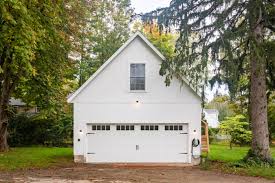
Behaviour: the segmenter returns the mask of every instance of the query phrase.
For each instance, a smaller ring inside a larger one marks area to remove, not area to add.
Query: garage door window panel
[[[135,129],[134,125],[116,125],[116,130],[119,131],[126,131],[124,130],[129,131],[133,131]]]
[[[165,131],[183,131],[183,126],[181,125],[165,125]]]
[[[141,125],[141,128],[140,128],[143,132],[144,130],[147,131],[157,131],[159,129],[158,126],[159,125]]]
[[[130,128],[130,130],[134,130],[134,125],[131,125]]]
[[[106,128],[107,131],[111,130],[110,129],[110,125],[107,125]]]
[[[110,125],[92,125],[92,130],[95,131],[109,131],[110,129]]]

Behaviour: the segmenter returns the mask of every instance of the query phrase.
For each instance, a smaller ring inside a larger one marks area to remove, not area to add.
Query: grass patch
[[[0,170],[8,170],[6,171],[22,169],[43,168],[47,168],[53,166],[58,166],[70,163],[72,162],[73,158],[72,148],[63,148],[51,147],[53,148],[45,147],[24,147],[20,148],[11,148],[10,152],[0,153]]]
[[[245,156],[250,148],[248,147],[234,147],[230,149],[229,145],[214,144],[210,146],[210,152],[208,155],[207,167],[208,169],[212,169],[221,170],[228,173],[233,173],[237,174],[255,176],[259,176],[267,178],[275,178],[275,167],[252,166],[247,166],[241,163],[239,167],[233,166],[234,165],[238,164],[240,160],[242,160]],[[271,147],[271,153],[273,158],[275,158],[275,147]],[[203,165],[203,169],[205,169],[205,166]],[[208,162],[210,161],[211,163]]]

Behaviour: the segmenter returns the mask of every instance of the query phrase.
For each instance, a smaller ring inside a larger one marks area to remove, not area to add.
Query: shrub
[[[210,145],[215,139],[215,137],[218,133],[219,129],[217,128],[208,128],[209,140]]]
[[[275,140],[275,91],[270,97],[268,107],[268,123],[269,127],[270,141]]]
[[[241,145],[246,145],[251,143],[252,137],[252,133],[249,129],[249,124],[250,123],[246,122],[246,118],[242,115],[237,115],[233,117],[228,117],[223,121],[221,123],[219,129],[220,127],[220,133],[230,135],[231,137],[230,142],[230,146],[232,149],[232,144]]]
[[[35,116],[30,117],[24,114],[20,114],[14,116],[10,118],[8,130],[9,134],[8,143],[9,141],[10,146],[17,146],[40,145],[63,146],[72,142],[72,117],[64,115],[60,119],[42,118],[42,119]]]

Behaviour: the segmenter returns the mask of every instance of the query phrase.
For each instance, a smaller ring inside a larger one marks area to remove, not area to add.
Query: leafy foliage
[[[62,106],[65,102],[70,86],[69,80],[71,80],[75,71],[73,61],[67,57],[74,48],[72,38],[77,37],[79,29],[78,25],[74,19],[69,19],[72,17],[68,9],[75,11],[80,15],[77,8],[71,4],[61,1],[56,1],[16,0],[4,0],[0,2],[0,33],[0,79],[1,83],[0,88],[1,92],[0,99],[0,151],[7,150],[8,146],[6,142],[8,119],[7,114],[9,110],[8,103],[10,97],[15,96],[32,105],[37,105],[42,109],[49,109],[49,114],[53,115],[59,113],[64,109]],[[72,29],[73,25],[76,29]]]
[[[119,49],[124,42],[128,39],[130,30],[129,29],[129,24],[133,11],[130,5],[130,0],[94,0],[93,3],[93,8],[90,12],[89,20],[87,21],[85,29],[87,31],[83,35],[80,44],[81,48],[80,55],[80,61],[79,66],[80,74],[79,85],[82,85],[90,76],[92,74],[118,49]]]
[[[275,162],[273,158],[272,160],[272,158],[267,161],[262,161],[262,159],[260,159],[256,154],[255,155],[251,149],[250,149],[247,154],[243,159],[241,162],[241,163],[243,162],[245,163],[244,166],[256,166],[265,167],[269,168],[273,166],[274,168],[275,166]]]
[[[269,129],[270,137],[271,141],[273,139],[275,139],[275,92],[273,92],[270,96],[269,100],[268,109],[268,117]]]
[[[214,142],[215,137],[218,133],[219,132],[219,128],[213,128],[209,127],[208,129],[209,139],[209,143],[212,144],[213,140]]]
[[[240,76],[245,73],[250,53],[254,51],[257,52],[256,57],[261,57],[260,60],[266,60],[260,55],[259,50],[263,51],[262,47],[267,43],[270,47],[265,50],[267,55],[273,60],[270,53],[273,48],[273,38],[271,37],[274,30],[273,22],[274,20],[274,5],[269,1],[221,1],[185,0],[172,0],[169,7],[155,10],[142,16],[144,22],[153,22],[156,18],[161,30],[169,30],[174,26],[180,33],[180,38],[177,40],[176,49],[177,56],[169,67],[173,68],[174,72],[188,76],[196,85],[201,84],[205,84],[205,75],[209,66],[214,67],[214,75],[210,81],[211,85],[224,82],[228,85],[231,94],[235,94],[237,90]],[[260,17],[267,34],[264,37],[264,45],[256,45],[253,39],[253,27],[256,23],[259,10],[264,15]],[[269,64],[271,71],[274,71],[274,67]]]
[[[38,145],[63,146],[72,145],[72,117],[68,115],[64,116],[58,120],[51,118],[41,118],[38,116],[34,116],[30,117],[23,114],[19,114],[21,115],[16,115],[12,117],[10,121],[8,130],[9,132],[9,136],[8,140],[10,145],[14,147],[15,146]]]
[[[152,44],[168,59],[172,59],[175,55],[175,52],[174,54],[176,40],[178,36],[176,33],[171,33],[161,34],[161,33],[158,26],[155,24],[143,24],[140,22],[135,22],[135,23],[133,26],[133,30],[136,31],[141,31]]]
[[[67,56],[70,50],[70,43],[67,39],[69,35],[65,29],[68,25],[66,21],[67,15],[65,14],[64,5],[59,2],[47,2],[41,3],[37,1],[13,1],[5,0],[1,2],[1,23],[2,21],[1,32],[0,47],[1,59],[2,79],[7,73],[10,77],[11,82],[16,90],[16,94],[22,98],[28,100],[30,94],[33,101],[37,101],[38,96],[40,101],[43,99],[46,104],[40,104],[43,106],[49,105],[53,100],[51,100],[50,96],[56,94],[59,89],[60,91],[60,83],[64,83],[66,78],[72,78],[71,67],[71,63]]]
[[[219,121],[223,121],[226,117],[230,117],[234,116],[238,114],[241,114],[242,112],[240,108],[235,102],[229,100],[231,99],[227,96],[225,95],[223,96],[217,96],[211,101],[205,105],[205,108],[208,109],[217,109],[219,112]]]
[[[247,122],[245,117],[241,115],[237,115],[233,117],[228,117],[223,121],[221,123],[219,127],[221,133],[226,134],[231,136],[230,143],[230,147],[232,147],[232,144],[241,145],[246,145],[251,143],[252,136],[252,132],[249,129],[249,123]]]
[[[79,51],[79,43],[81,35],[87,19],[89,19],[89,11],[94,1],[59,1],[13,0],[4,0],[0,2],[0,33],[0,78],[1,82],[0,109],[0,151],[7,149],[6,134],[8,124],[7,113],[9,110],[8,101],[11,96],[22,99],[26,103],[31,106],[38,106],[42,112],[46,121],[47,118],[59,118],[66,112],[70,113],[72,111],[65,101],[67,96],[75,85],[73,81],[77,70],[75,62],[72,58],[72,54]]]

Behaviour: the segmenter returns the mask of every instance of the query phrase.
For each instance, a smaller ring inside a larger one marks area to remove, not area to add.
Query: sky
[[[131,0],[132,7],[135,8],[135,12],[138,13],[144,13],[149,12],[158,8],[165,7],[169,6],[169,4],[171,0]]]
[[[158,8],[167,7],[171,1],[172,0],[131,0],[132,7],[135,9],[135,13],[144,13],[149,12]],[[222,94],[228,94],[228,90],[226,86],[224,85],[220,86],[220,87],[216,85],[216,87],[215,85],[212,91],[211,91],[210,87],[207,88],[205,92],[206,97],[208,101],[211,101],[214,97],[215,94],[217,90]]]

